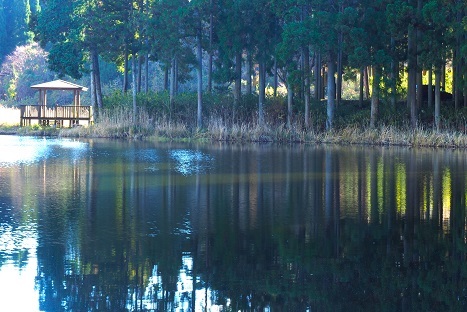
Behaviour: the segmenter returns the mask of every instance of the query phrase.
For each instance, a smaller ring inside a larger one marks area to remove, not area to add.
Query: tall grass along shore
[[[0,107],[0,133],[27,135],[51,135],[67,137],[96,137],[142,139],[162,141],[200,141],[253,142],[357,144],[380,145],[392,145],[418,147],[434,147],[467,148],[467,125],[466,110],[458,112],[454,118],[443,117],[444,127],[438,131],[434,129],[428,117],[420,116],[421,122],[417,128],[410,127],[403,110],[386,109],[381,112],[379,125],[374,128],[369,128],[369,109],[361,108],[354,102],[344,103],[338,111],[334,128],[331,132],[324,129],[325,119],[325,106],[320,102],[312,104],[310,124],[308,128],[304,127],[302,113],[298,110],[294,112],[294,120],[289,127],[286,123],[285,105],[278,99],[269,101],[266,110],[266,121],[261,127],[256,119],[254,99],[245,99],[234,108],[230,105],[220,104],[228,102],[225,98],[220,103],[217,97],[207,98],[201,131],[196,128],[191,99],[187,94],[186,98],[181,97],[170,106],[166,100],[151,102],[147,98],[139,101],[147,104],[139,106],[135,116],[126,98],[108,101],[105,109],[100,112],[92,126],[56,129],[52,127],[35,126],[19,128],[19,109]],[[453,116],[449,111],[444,116]]]

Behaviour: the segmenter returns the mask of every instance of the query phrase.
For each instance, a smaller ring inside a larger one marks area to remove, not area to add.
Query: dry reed
[[[419,147],[444,147],[467,148],[467,136],[460,132],[444,130],[440,131],[420,127],[413,129],[407,126],[400,128],[393,126],[383,126],[373,129],[363,126],[350,126],[328,131],[313,129],[305,129],[302,124],[297,123],[290,126],[283,124],[275,124],[267,122],[260,126],[256,120],[246,123],[233,123],[215,116],[206,121],[204,130],[200,131],[189,127],[183,123],[171,121],[168,117],[161,117],[154,119],[144,110],[139,110],[134,117],[131,109],[103,110],[95,124],[89,127],[78,127],[71,129],[60,129],[60,136],[124,138],[147,138],[155,140],[205,140],[239,142],[267,142],[290,143],[295,142],[313,144],[321,143],[348,144],[393,145]]]

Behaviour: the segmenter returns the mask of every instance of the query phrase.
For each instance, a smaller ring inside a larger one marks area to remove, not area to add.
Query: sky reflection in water
[[[88,144],[86,143],[70,139],[52,139],[28,137],[4,136],[0,135],[0,167],[24,164],[29,164],[52,157],[60,157],[61,149],[71,151],[71,155],[66,155],[74,159],[78,159],[87,148]],[[56,147],[59,148],[54,151],[52,150]]]
[[[0,167],[5,171],[0,171],[0,186],[7,187],[0,191],[0,199],[10,196],[6,189],[14,185],[7,185],[6,169],[25,169],[29,167],[36,166],[38,162],[53,162],[55,158],[60,162],[69,160],[76,161],[90,156],[94,158],[99,157],[109,158],[122,156],[127,160],[127,164],[138,162],[146,163],[146,170],[157,172],[163,163],[169,161],[173,170],[184,175],[190,175],[204,171],[212,160],[208,155],[201,152],[187,149],[167,150],[166,155],[160,155],[160,151],[152,148],[146,149],[125,149],[117,151],[102,149],[96,151],[89,149],[89,143],[71,139],[40,138],[32,137],[0,136]],[[39,304],[47,295],[43,293],[37,283],[38,279],[46,278],[42,272],[39,278],[37,255],[38,239],[37,226],[34,220],[20,220],[21,210],[28,211],[32,207],[14,207],[13,201],[8,203],[0,202],[0,238],[0,310],[23,311],[52,311],[56,309]],[[208,305],[215,310],[216,305],[211,302],[209,298],[214,298],[209,289],[199,290],[193,290],[193,280],[189,273],[192,269],[192,257],[188,253],[183,258],[183,263],[177,284],[177,299],[180,303],[179,308],[187,310],[190,306],[189,298],[193,291],[200,293],[197,303],[200,308]],[[162,289],[157,290],[161,278],[155,265],[145,292],[145,297],[160,298],[164,296]],[[42,249],[48,244],[57,246],[62,244],[56,237],[42,233],[41,243]],[[185,220],[180,228],[175,229],[173,234],[186,236],[191,233],[189,221]],[[76,274],[76,258],[72,255],[66,256],[68,262],[66,274]],[[147,301],[142,305],[147,309],[155,309],[157,305],[152,301]],[[51,180],[46,184],[50,188],[61,187],[56,182]],[[131,300],[125,306],[129,311],[136,308]],[[56,203],[50,203],[46,209],[55,209]],[[76,246],[68,246],[72,254],[76,252]],[[68,310],[67,303],[63,302],[60,309]],[[50,163],[47,168],[54,166]],[[54,215],[53,219],[60,218]],[[37,198],[37,193],[32,196]]]
[[[18,226],[15,228],[7,223],[0,223],[0,311],[38,311],[39,295],[35,286],[35,279],[37,275],[37,259],[36,255],[37,239],[37,230],[33,224],[29,224],[25,226]]]

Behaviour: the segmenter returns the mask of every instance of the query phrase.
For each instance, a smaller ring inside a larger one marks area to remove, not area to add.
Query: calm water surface
[[[467,152],[458,150],[432,150],[397,148],[212,144],[208,145],[164,144],[102,140],[79,140],[0,136],[0,311],[362,311],[467,311],[466,174]]]

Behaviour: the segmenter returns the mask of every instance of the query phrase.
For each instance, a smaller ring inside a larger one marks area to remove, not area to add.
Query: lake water
[[[107,140],[80,140],[0,136],[0,311],[363,311],[462,311],[467,309],[467,245],[466,241],[467,151],[354,146],[349,147],[290,145],[169,144]]]

